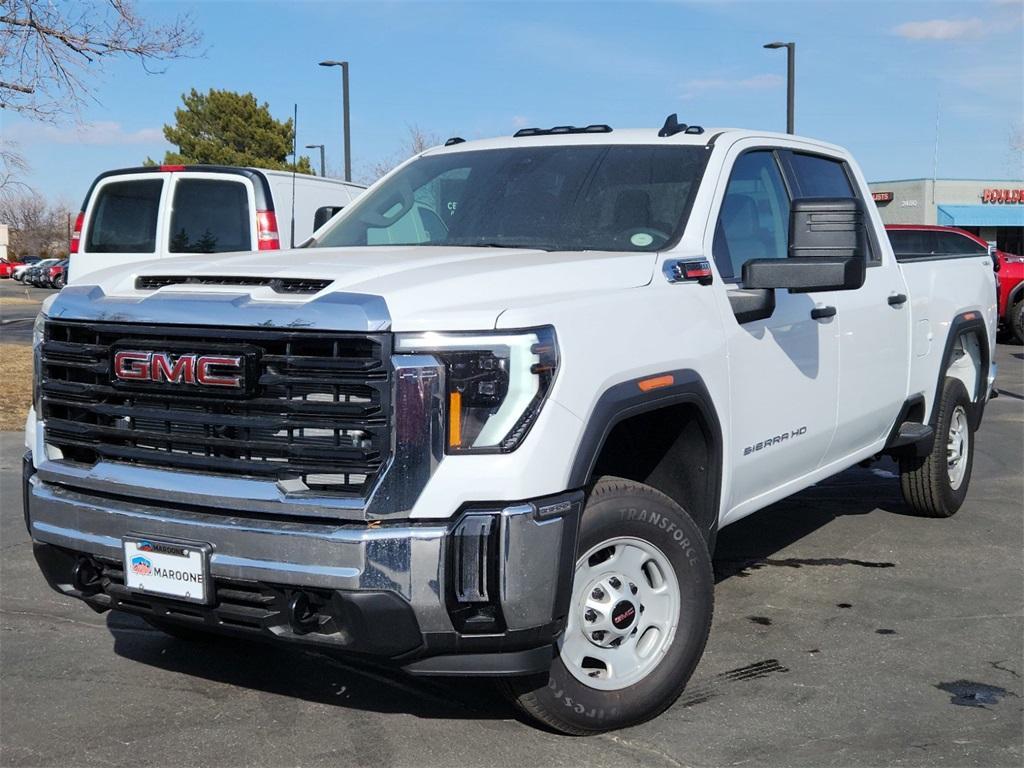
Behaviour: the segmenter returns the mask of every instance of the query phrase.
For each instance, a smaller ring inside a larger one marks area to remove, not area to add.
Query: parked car
[[[355,199],[364,187],[338,180],[264,169],[194,165],[163,165],[107,171],[99,175],[89,190],[77,217],[70,246],[71,262],[67,281],[74,284],[96,270],[154,259],[198,253],[207,254],[256,250],[275,250],[305,241],[315,229]],[[291,220],[293,210],[295,224],[293,233]]]
[[[998,276],[999,286],[999,314],[1002,324],[1018,343],[1024,344],[1024,256],[997,251],[1001,266]]]
[[[1019,342],[1024,343],[1024,257],[991,248],[987,242],[971,232],[954,227],[927,225],[887,225],[886,230],[896,256],[900,259],[930,258],[946,255],[978,254],[991,252],[997,277],[998,314],[1001,327],[1014,336]]]
[[[681,125],[673,114],[661,129],[614,131],[606,125],[525,130],[499,140],[449,141],[395,169],[297,251],[187,257],[105,270],[45,302],[33,340],[43,360],[25,433],[24,512],[38,565],[51,587],[100,611],[126,610],[173,636],[259,637],[428,675],[496,676],[514,703],[552,729],[583,735],[636,724],[663,712],[682,693],[708,642],[715,582],[711,556],[719,529],[879,454],[897,457],[904,502],[920,516],[949,517],[967,500],[978,428],[994,383],[995,306],[988,252],[895,258],[862,173],[844,148],[792,135]]]
[[[45,278],[47,274],[47,270],[58,263],[61,260],[57,258],[51,258],[39,261],[33,264],[26,270],[22,276],[22,281],[35,287],[43,287],[45,284]]]
[[[42,282],[44,287],[54,288],[59,290],[63,288],[66,283],[66,275],[69,259],[63,259],[46,268],[43,272]]]
[[[0,279],[4,279],[11,278],[13,272],[16,265],[6,259],[0,259]]]
[[[17,281],[22,281],[26,271],[41,260],[37,257],[24,257],[20,263],[15,264],[11,275],[12,278]]]

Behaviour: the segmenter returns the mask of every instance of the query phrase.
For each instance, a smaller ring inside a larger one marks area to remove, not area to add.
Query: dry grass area
[[[0,430],[20,430],[24,428],[26,415],[31,403],[32,375],[33,369],[31,344],[0,343],[0,402]]]
[[[0,297],[0,305],[7,306],[16,306],[39,305],[41,300],[29,296],[11,295],[7,295]]]

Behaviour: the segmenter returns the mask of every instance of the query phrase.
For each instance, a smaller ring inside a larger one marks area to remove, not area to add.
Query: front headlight
[[[33,330],[32,345],[34,349],[40,345],[44,338],[44,333],[46,316],[41,311],[35,319],[33,326]]]
[[[33,325],[32,347],[33,363],[32,402],[38,418],[40,416],[39,401],[41,374],[41,346],[45,337],[45,323],[49,310],[56,299],[57,295],[53,294],[44,300]]]
[[[535,421],[549,392],[557,370],[558,352],[554,329],[548,326],[525,330],[479,333],[420,333],[395,335],[395,351],[401,353],[427,353],[435,355],[445,363],[447,415],[446,444],[448,453],[480,453],[509,452],[518,447]]]

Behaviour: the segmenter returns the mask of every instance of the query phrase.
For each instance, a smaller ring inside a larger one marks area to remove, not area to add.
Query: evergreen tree
[[[175,111],[175,125],[165,125],[163,131],[166,139],[178,147],[178,151],[166,153],[163,162],[167,164],[205,164],[258,167],[272,169],[291,170],[290,156],[293,144],[293,120],[274,120],[267,103],[259,104],[253,93],[239,94],[231,91],[211,89],[208,93],[202,94],[193,89],[182,97],[184,106]],[[300,156],[296,171],[311,175],[312,168],[308,157]]]

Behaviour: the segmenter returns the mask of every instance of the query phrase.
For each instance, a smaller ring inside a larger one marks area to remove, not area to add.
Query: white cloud
[[[785,84],[785,78],[776,74],[759,74],[745,78],[714,78],[692,79],[683,84],[683,98],[692,98],[700,94],[711,91],[762,90],[776,88]]]
[[[89,145],[131,145],[160,143],[164,141],[163,132],[158,128],[144,128],[134,131],[125,131],[120,123],[112,121],[94,121],[66,127],[60,127],[49,125],[38,126],[23,122],[11,127],[9,133],[26,143],[50,142],[60,144]]]
[[[892,33],[898,36],[913,40],[942,40],[975,39],[985,34],[986,26],[980,18],[970,18],[968,19],[936,19],[921,21],[907,22],[893,28]]]
[[[529,127],[531,123],[530,118],[521,115],[517,115],[512,117],[512,123],[515,128],[520,128]]]

